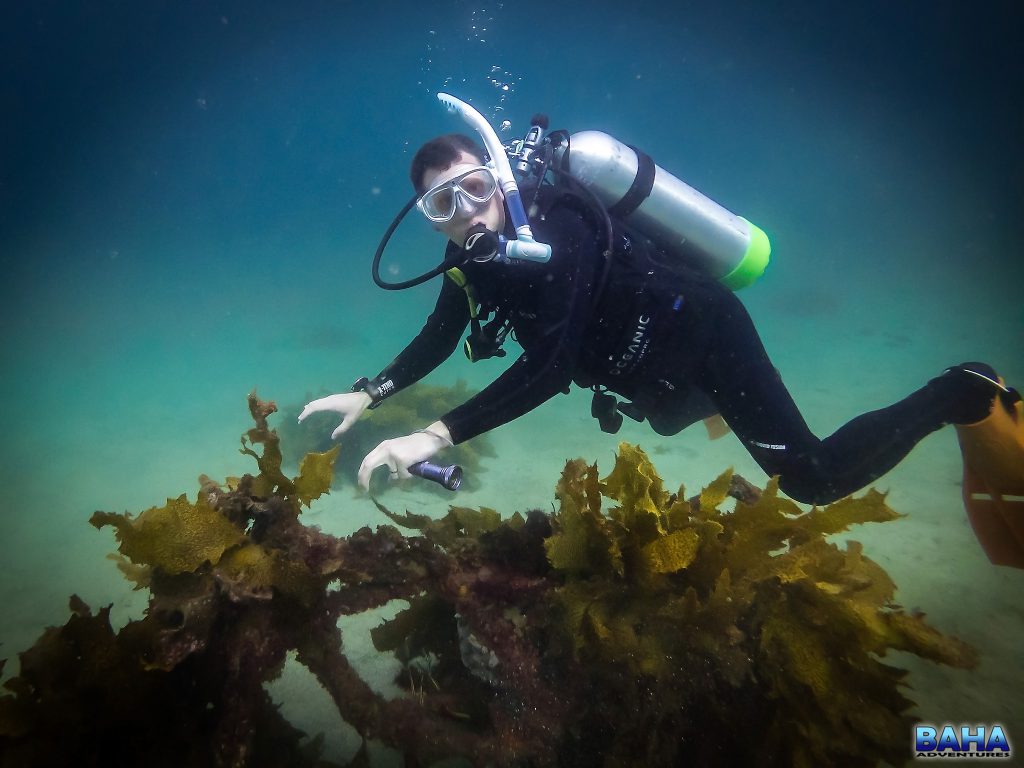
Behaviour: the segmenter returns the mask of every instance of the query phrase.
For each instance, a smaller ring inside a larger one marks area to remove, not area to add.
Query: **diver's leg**
[[[920,440],[945,425],[954,422],[955,414],[966,403],[977,403],[986,413],[992,398],[988,393],[974,391],[963,382],[940,376],[893,405],[858,416],[809,449],[786,456],[782,465],[780,486],[787,494],[809,503],[826,503],[856,491],[884,475],[904,458]]]
[[[812,435],[776,370],[772,365],[745,308],[730,294],[724,291],[716,297],[713,322],[704,326],[714,337],[697,373],[699,386],[713,398],[724,418],[766,473],[780,476],[780,488],[793,498],[808,503],[826,503],[856,491],[888,472],[924,437],[948,423],[967,422],[991,409],[991,387],[979,386],[974,377],[953,371],[937,378],[904,399],[888,407],[858,416],[823,441]]]

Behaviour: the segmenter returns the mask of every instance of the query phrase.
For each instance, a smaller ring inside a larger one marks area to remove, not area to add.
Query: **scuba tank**
[[[648,155],[600,131],[588,130],[572,134],[555,152],[555,163],[594,194],[607,209],[610,216],[647,237],[670,254],[680,256],[733,290],[749,286],[763,273],[768,263],[771,247],[767,236],[759,227],[729,211],[655,164]]]

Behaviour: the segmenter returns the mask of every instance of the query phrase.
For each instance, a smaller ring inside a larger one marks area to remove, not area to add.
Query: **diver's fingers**
[[[374,469],[380,466],[388,466],[392,476],[397,476],[397,465],[390,451],[387,447],[387,441],[380,444],[365,457],[360,466],[357,477],[358,483],[364,490],[368,491],[370,478]]]
[[[336,440],[343,434],[348,431],[351,427],[359,418],[361,414],[357,411],[346,413],[344,419],[332,433],[331,438]]]
[[[365,491],[369,491],[369,486],[370,478],[373,472],[377,467],[384,466],[388,467],[390,479],[395,480],[400,478],[399,472],[393,462],[385,462],[372,466],[361,466],[358,477],[359,486]],[[404,477],[412,477],[407,472]]]
[[[358,418],[358,414],[349,413],[345,415],[344,419],[342,421],[331,434],[331,439],[336,440],[349,429]]]
[[[359,486],[365,491],[369,491],[369,479],[372,472],[378,465],[375,461],[374,456],[376,449],[363,458],[357,474],[357,481]]]
[[[325,397],[310,402],[305,405],[298,417],[300,423],[309,416],[315,413],[330,409],[328,406],[329,397]]]

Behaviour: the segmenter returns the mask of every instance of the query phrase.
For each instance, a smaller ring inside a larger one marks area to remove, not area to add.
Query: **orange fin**
[[[978,540],[992,564],[1024,569],[1024,495],[1004,495],[992,492],[965,467],[963,498],[968,518]]]
[[[968,517],[978,539],[991,562],[1024,569],[1024,405],[1020,400],[1008,405],[997,396],[991,414],[977,424],[956,426],[964,463],[963,498]]]

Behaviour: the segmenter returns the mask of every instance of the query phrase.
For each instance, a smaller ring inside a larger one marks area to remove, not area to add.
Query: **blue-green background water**
[[[900,398],[951,363],[985,359],[1019,387],[1024,381],[1022,106],[1024,13],[1015,2],[722,3],[517,3],[127,2],[6,3],[0,14],[0,228],[3,427],[0,656],[14,657],[48,624],[63,623],[72,591],[96,606],[113,601],[120,622],[143,608],[107,559],[113,540],[85,523],[93,509],[138,511],[195,488],[200,471],[218,477],[249,469],[235,448],[248,419],[243,398],[253,388],[287,406],[322,388],[342,392],[358,375],[374,375],[420,327],[437,286],[388,295],[371,286],[368,264],[381,233],[408,195],[407,167],[418,144],[438,133],[464,129],[435,102],[434,92],[447,89],[521,136],[533,112],[547,112],[554,127],[602,129],[649,152],[659,164],[769,232],[774,260],[762,282],[742,294],[774,360],[816,432],[826,435],[854,415]],[[853,534],[901,585],[899,599],[980,648],[983,662],[974,674],[907,661],[924,718],[1002,722],[1022,742],[1021,573],[988,566],[966,525],[959,495],[959,457],[953,432],[931,437],[878,485],[907,519]],[[598,432],[584,394],[557,399],[491,437],[499,453],[465,501],[511,511],[549,504],[562,461],[582,455],[609,468],[618,438],[641,442],[669,481],[697,488],[731,465],[759,484],[765,479],[732,437],[709,444],[698,429],[668,440],[629,424],[617,438]],[[386,263],[404,276],[435,262],[443,245],[425,223],[409,219]],[[317,507],[310,520],[337,533],[384,522],[366,500],[341,491]],[[453,359],[433,376],[433,383],[486,382],[502,367]],[[445,503],[412,487],[395,492],[399,503],[442,514]]]

